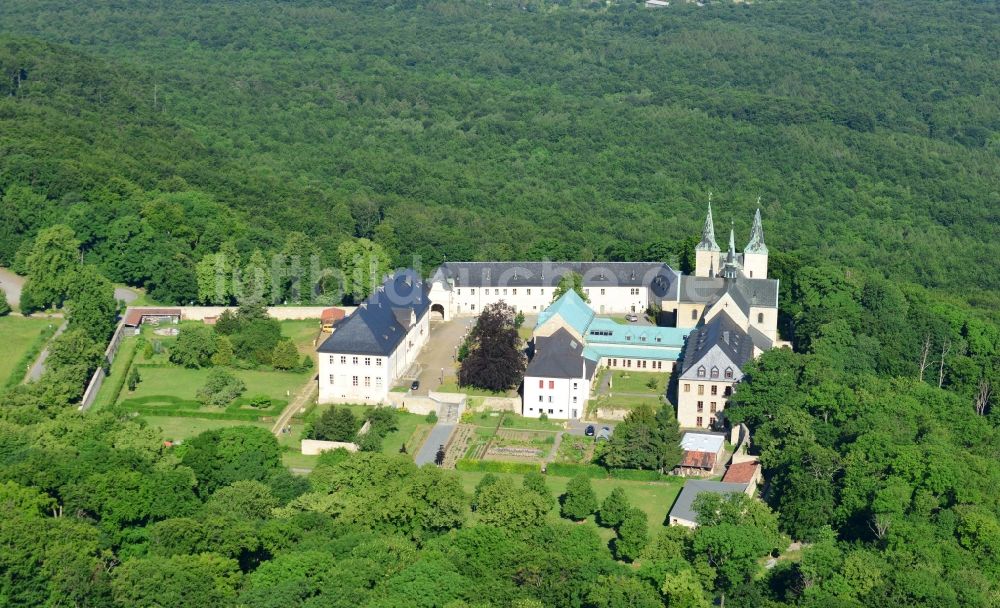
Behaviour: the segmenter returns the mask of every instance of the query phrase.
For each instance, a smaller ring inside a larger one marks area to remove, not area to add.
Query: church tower
[[[746,246],[743,255],[743,274],[748,278],[767,278],[768,258],[768,250],[765,244],[761,220],[761,215],[759,206],[755,214],[748,244]]]
[[[711,193],[709,196],[708,211],[702,234],[702,239],[695,248],[696,261],[695,276],[704,277],[711,277],[716,275],[720,271],[721,251],[715,239],[713,219],[711,205]]]

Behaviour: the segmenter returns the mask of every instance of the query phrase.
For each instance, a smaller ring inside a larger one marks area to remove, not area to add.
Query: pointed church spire
[[[768,250],[765,244],[761,220],[761,215],[759,207],[758,207],[755,214],[751,230],[750,239],[745,249],[745,253],[760,254],[767,254]],[[758,197],[758,205],[760,201]]]
[[[735,260],[735,245],[734,226],[731,221],[731,228],[729,240],[729,245],[728,249],[727,260],[731,262]]]
[[[736,279],[739,275],[740,272],[738,263],[736,259],[734,227],[731,224],[731,226],[728,250],[724,266],[720,274],[724,279]]]
[[[720,248],[716,242],[714,232],[714,225],[711,206],[711,200],[712,194],[709,192],[709,199],[707,215],[702,234],[702,238],[699,244],[696,246],[696,250],[720,252]]]

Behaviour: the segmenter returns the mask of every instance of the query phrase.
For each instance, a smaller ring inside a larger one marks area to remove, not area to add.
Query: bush
[[[6,295],[3,289],[0,289],[0,317],[8,315],[11,312],[11,308],[6,298]]]
[[[540,465],[529,463],[466,459],[461,459],[456,462],[455,469],[461,471],[502,473],[523,474],[540,471]]]
[[[272,403],[271,399],[268,397],[263,395],[259,395],[250,399],[248,405],[253,408],[263,409],[271,407]]]
[[[247,389],[243,381],[222,369],[213,369],[209,374],[206,384],[198,390],[197,395],[200,400],[209,405],[220,407],[228,405],[242,394]]]
[[[304,355],[300,364],[299,369],[304,372],[308,371],[314,368],[314,364],[312,358],[308,355]]]
[[[141,381],[141,377],[137,367],[133,366],[129,372],[128,376],[127,381],[128,388],[130,392],[134,392]]]
[[[548,420],[548,416],[545,412],[541,413],[538,419],[541,422],[547,422]]]
[[[438,417],[435,410],[434,412],[433,410],[427,414],[424,420],[428,423],[434,424],[438,421]]]
[[[216,341],[211,328],[201,325],[183,327],[179,333],[176,341],[170,352],[170,361],[184,367],[195,368],[208,366],[217,349]]]

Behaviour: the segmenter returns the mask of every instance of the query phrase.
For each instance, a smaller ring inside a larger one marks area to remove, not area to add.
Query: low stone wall
[[[428,414],[432,411],[436,412],[439,405],[436,401],[424,396],[411,395],[407,393],[399,392],[388,392],[388,401],[393,407],[402,408],[411,413],[424,415]]]
[[[303,439],[301,442],[301,453],[304,455],[317,455],[323,452],[343,448],[350,452],[358,452],[358,446],[352,442],[340,442]]]
[[[595,415],[596,419],[613,420],[618,421],[623,420],[630,410],[628,409],[602,408],[597,408]]]
[[[429,391],[428,396],[433,400],[443,403],[459,404],[467,400],[467,395],[463,393],[450,393]]]
[[[333,306],[273,306],[267,308],[268,315],[279,320],[296,320],[319,319],[323,310]],[[217,317],[227,310],[237,311],[237,307],[227,306],[183,306],[178,308],[181,312],[182,320],[203,320],[208,317]],[[336,306],[344,311],[349,316],[357,307],[350,307]],[[145,308],[156,308],[154,307],[130,307],[135,310],[141,310]]]
[[[482,405],[482,409],[486,410],[503,411],[509,411],[515,413],[520,413],[522,408],[522,403],[520,398],[506,397],[484,397]]]

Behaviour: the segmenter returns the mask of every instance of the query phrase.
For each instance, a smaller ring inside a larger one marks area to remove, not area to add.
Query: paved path
[[[436,390],[441,384],[442,368],[444,378],[454,377],[457,373],[457,364],[454,357],[466,333],[472,326],[474,319],[467,317],[460,317],[447,322],[440,321],[432,322],[428,342],[416,359],[415,368],[419,370],[420,388],[413,394],[425,396],[432,390]]]
[[[139,294],[135,291],[131,289],[123,287],[116,287],[114,291],[114,296],[116,300],[124,301],[128,306],[137,299]]]
[[[27,373],[24,382],[34,382],[39,380],[44,372],[44,364],[49,355],[49,347],[53,341],[61,335],[67,327],[67,321],[63,321],[39,355]]]
[[[0,287],[6,294],[6,298],[10,305],[16,309],[19,309],[20,295],[25,279],[22,277],[5,268],[0,267]]]
[[[279,416],[271,430],[274,435],[279,436],[283,428],[287,426],[291,419],[301,408],[305,407],[318,391],[318,385],[315,376],[310,378],[289,403]]]
[[[447,447],[449,440],[457,427],[461,417],[461,413],[464,408],[464,404],[452,404],[444,403],[439,407],[438,416],[438,421],[433,428],[422,446],[415,456],[414,461],[419,466],[434,462],[439,447],[443,446]]]

